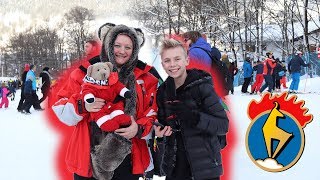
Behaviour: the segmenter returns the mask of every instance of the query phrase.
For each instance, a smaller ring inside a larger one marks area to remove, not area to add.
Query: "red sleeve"
[[[152,136],[151,135],[152,126],[152,122],[154,122],[157,116],[157,112],[156,97],[155,97],[158,84],[158,80],[153,76],[149,74],[144,78],[144,82],[145,94],[143,97],[143,102],[144,106],[143,109],[142,116],[138,117],[137,121],[136,121],[138,125],[140,125],[143,129],[141,136],[142,139],[147,139]]]
[[[89,113],[86,112],[84,106],[83,100],[81,98],[80,92],[82,80],[84,73],[78,74],[80,73],[76,70],[72,72],[67,81],[58,92],[57,94],[58,100],[53,104],[52,109],[55,114],[60,121],[69,126],[71,126],[75,125],[79,122],[84,118],[89,116]]]
[[[272,69],[275,68],[276,64],[277,63],[273,63],[271,59],[270,61],[268,61],[269,64]]]

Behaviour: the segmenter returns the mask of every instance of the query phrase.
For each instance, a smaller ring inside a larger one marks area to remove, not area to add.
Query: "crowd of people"
[[[245,61],[242,69],[243,69],[244,82],[242,86],[241,92],[244,94],[248,93],[249,94],[257,94],[261,95],[267,87],[269,93],[280,93],[282,88],[284,90],[289,88],[286,85],[287,80],[286,75],[289,70],[292,80],[288,93],[294,93],[294,94],[298,93],[298,89],[300,80],[300,75],[301,67],[310,67],[310,63],[305,63],[302,58],[302,52],[298,51],[288,63],[288,70],[287,68],[284,62],[279,60],[279,58],[275,58],[272,52],[266,52],[266,58],[262,61],[258,61],[253,64],[253,68],[251,60],[248,56]],[[256,71],[255,76],[255,80],[251,86],[251,92],[248,91],[248,87],[252,80],[253,79],[254,71]]]
[[[25,64],[24,70],[21,76],[21,80],[11,80],[11,79],[7,82],[1,82],[0,94],[1,100],[0,104],[0,108],[4,107],[7,109],[9,106],[9,97],[11,101],[15,101],[15,95],[17,88],[21,88],[20,100],[17,108],[18,112],[25,114],[31,114],[30,109],[33,105],[34,110],[41,111],[45,110],[39,105],[48,97],[50,93],[51,83],[52,78],[49,72],[49,68],[47,67],[43,68],[43,70],[40,74],[41,83],[39,87],[36,76],[36,66],[34,65]],[[37,93],[37,88],[40,88],[42,93],[42,98],[39,100]]]

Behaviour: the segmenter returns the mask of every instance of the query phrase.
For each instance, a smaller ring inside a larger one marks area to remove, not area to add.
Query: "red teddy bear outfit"
[[[82,89],[81,93],[85,102],[90,104],[94,102],[95,97],[98,97],[104,99],[106,103],[100,111],[96,112],[91,112],[90,114],[91,120],[95,121],[97,124],[103,131],[112,132],[119,128],[121,126],[127,126],[131,124],[131,119],[129,115],[124,114],[124,104],[122,100],[114,104],[112,103],[118,95],[122,96],[127,98],[131,96],[130,92],[118,79],[117,73],[112,72],[107,80],[102,81],[98,80],[94,80],[92,77],[86,76],[84,79],[84,84],[82,85]]]

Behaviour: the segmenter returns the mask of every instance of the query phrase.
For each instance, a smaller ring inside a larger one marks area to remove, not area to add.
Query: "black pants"
[[[139,180],[139,177],[141,177],[141,175],[132,174],[132,167],[131,158],[131,154],[129,154],[119,166],[115,171],[113,176],[112,180]]]
[[[232,77],[232,79],[231,77],[229,81],[232,81],[228,83],[230,85],[229,90],[230,92],[231,90],[231,94],[234,94],[234,87],[233,83],[234,81],[234,77]]]
[[[276,80],[276,75],[273,74],[272,77],[273,86],[272,84],[272,90],[275,90]]]
[[[248,91],[247,90],[249,85],[251,81],[251,77],[247,77],[249,78],[244,78],[244,83],[243,83],[241,92],[243,93],[247,93]]]
[[[270,75],[264,75],[265,84],[261,87],[260,92],[260,93],[263,92],[268,86],[268,90],[271,94],[273,86],[274,85],[272,76]]]
[[[30,112],[31,105],[32,107],[33,105],[34,109],[40,109],[41,109],[41,108],[38,97],[35,90],[34,92],[33,90],[32,94],[30,94],[26,93],[25,96],[25,102],[23,104],[23,108],[26,112]]]
[[[42,92],[43,96],[42,97],[39,101],[39,103],[41,103],[48,97],[49,93],[49,89],[43,89]]]
[[[23,104],[25,100],[25,96],[23,92],[23,89],[21,89],[21,96],[18,107],[17,106],[17,110],[22,110],[23,108]]]
[[[112,180],[139,180],[139,177],[141,177],[141,175],[138,175],[132,174],[131,154],[129,154],[119,166],[114,172],[114,174]],[[91,177],[89,178],[80,176],[76,174],[74,174],[74,180],[96,180],[95,178]]]
[[[276,79],[275,84],[276,89],[280,89],[280,79]]]

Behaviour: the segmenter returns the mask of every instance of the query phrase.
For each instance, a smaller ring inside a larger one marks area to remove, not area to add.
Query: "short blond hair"
[[[161,45],[160,48],[160,54],[162,57],[163,52],[168,49],[179,47],[181,47],[182,48],[185,55],[185,57],[187,57],[187,53],[183,45],[178,41],[174,39],[167,39],[163,40]]]

